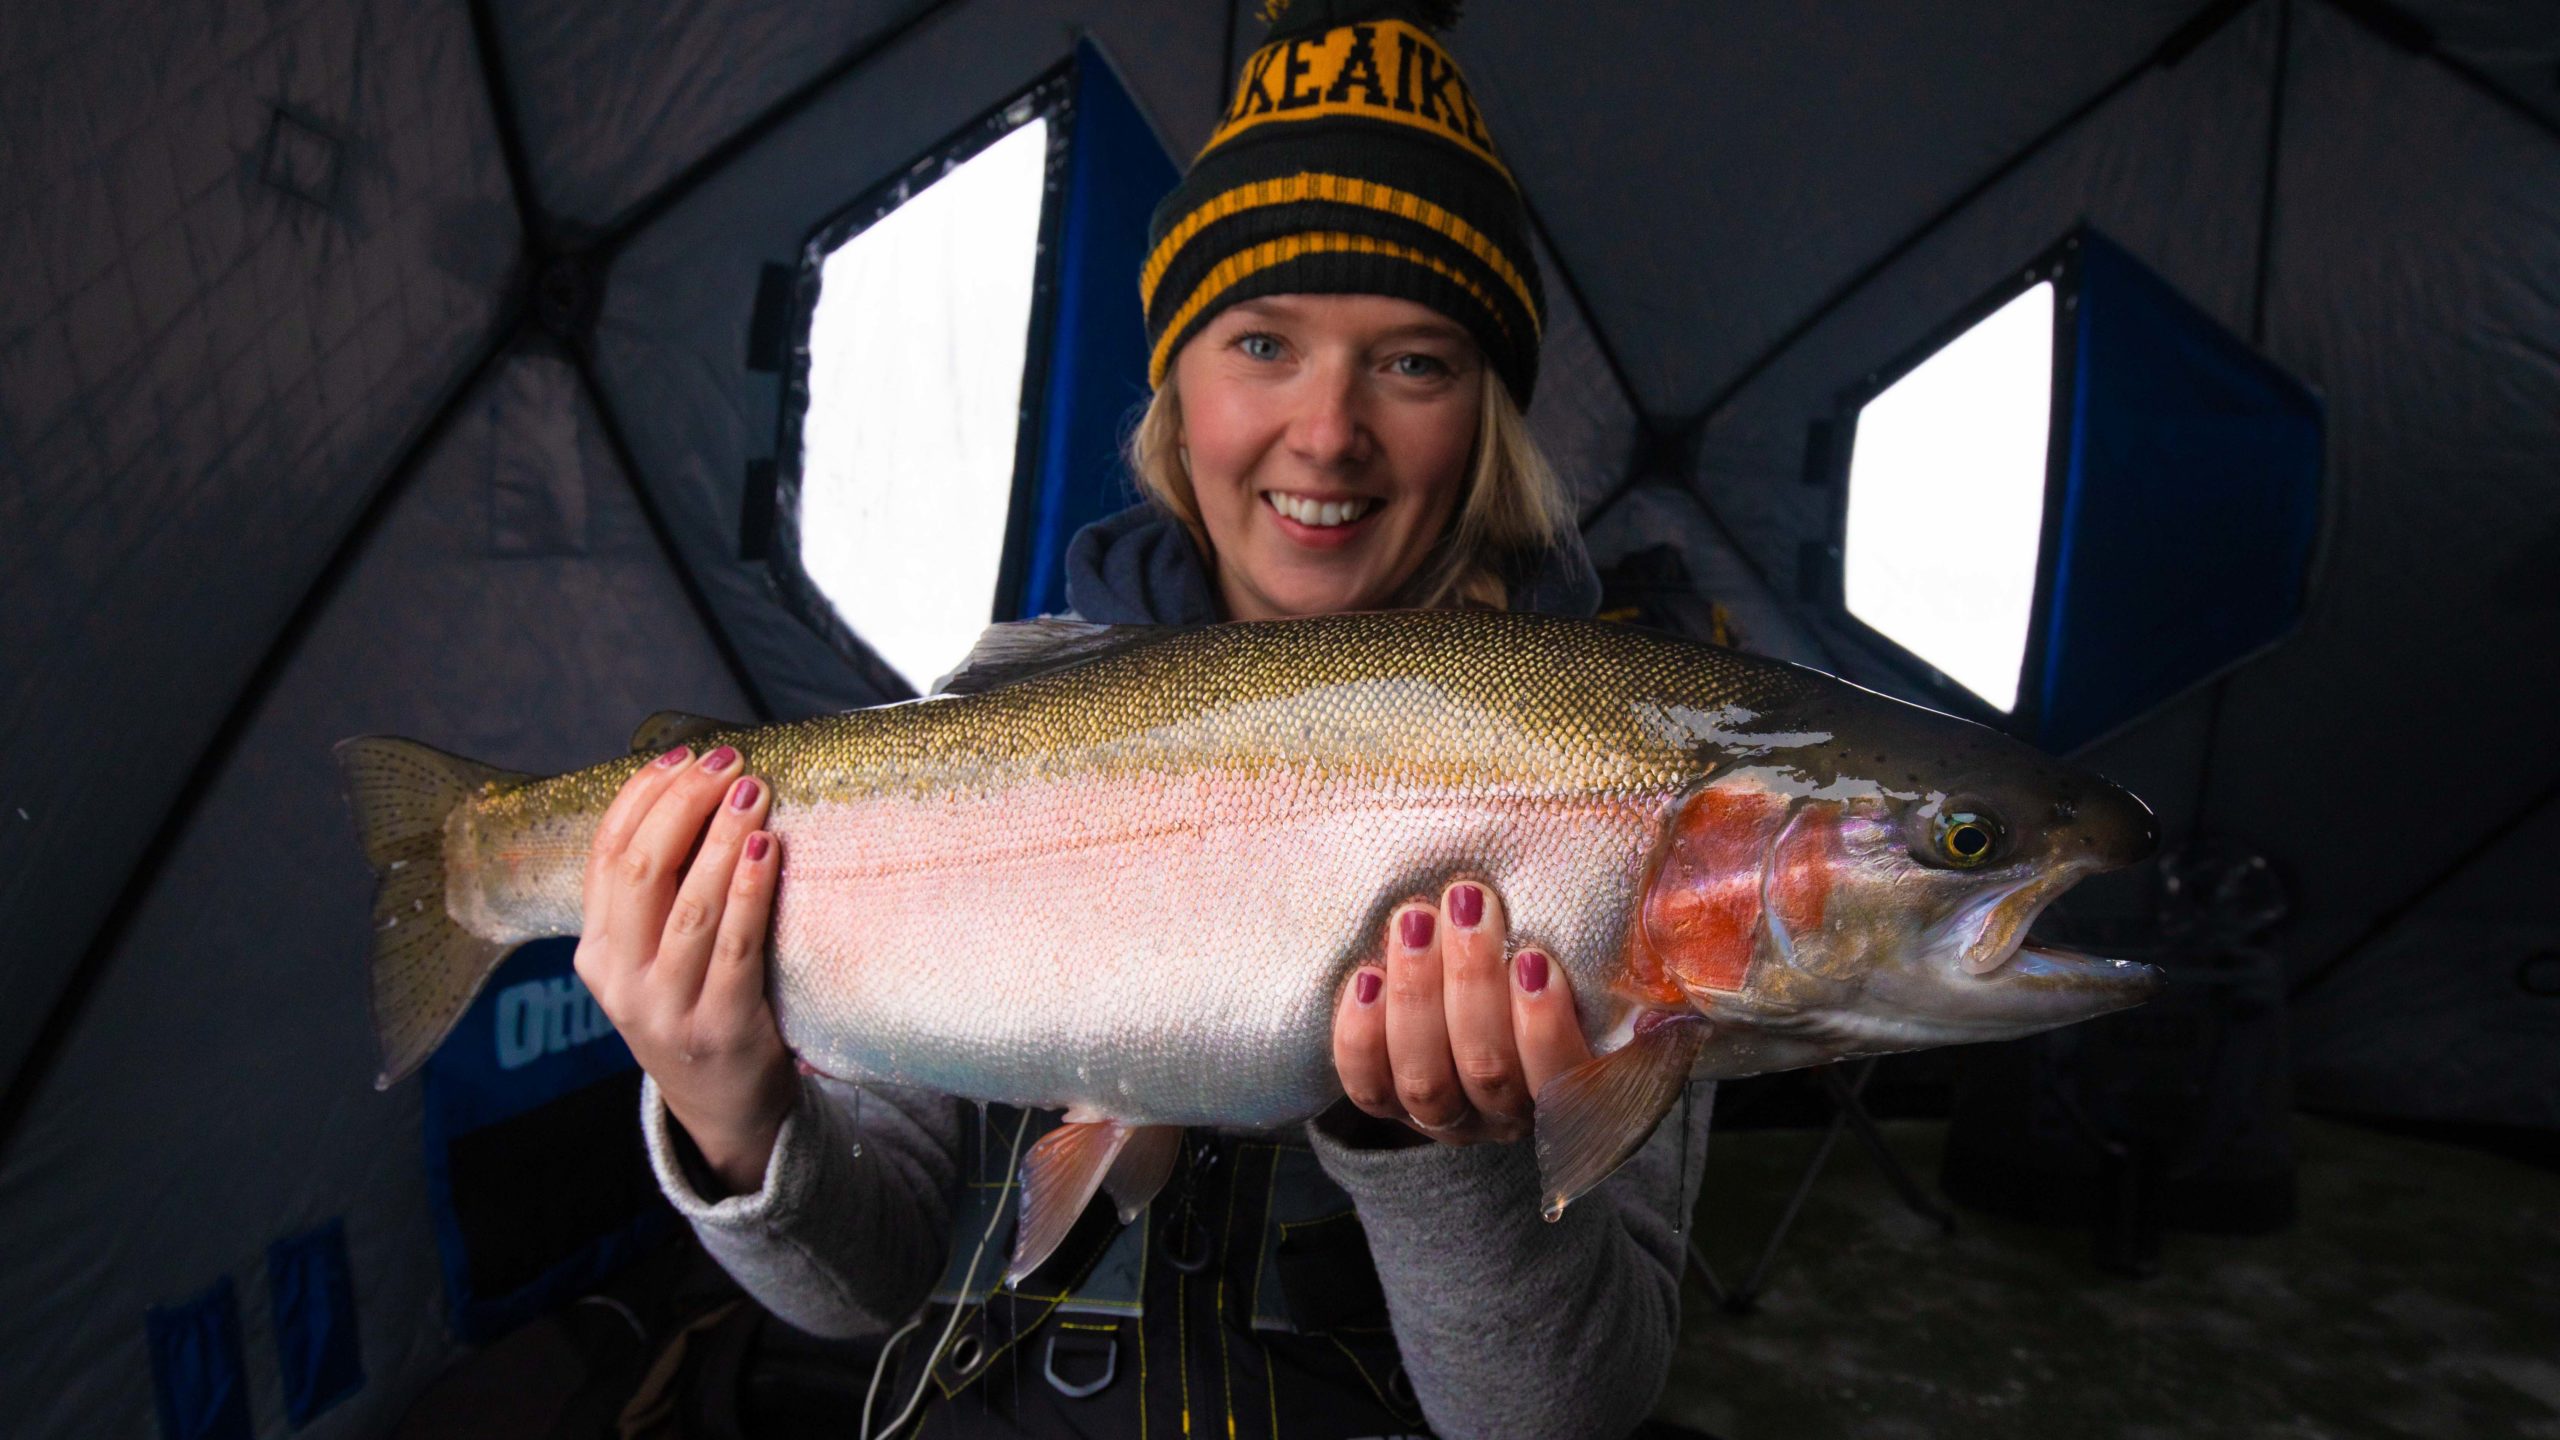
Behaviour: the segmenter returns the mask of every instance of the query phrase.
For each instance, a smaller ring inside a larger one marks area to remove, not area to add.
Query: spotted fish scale
[[[960,694],[756,729],[659,716],[641,730],[646,753],[675,736],[736,747],[774,792],[767,825],[781,846],[768,975],[784,1040],[816,1070],[1068,1112],[1069,1122],[1028,1156],[1015,1270],[1037,1262],[1106,1179],[1123,1206],[1161,1182],[1175,1125],[1265,1126],[1313,1113],[1338,1095],[1329,1028],[1345,976],[1377,949],[1394,906],[1468,875],[1499,888],[1515,942],[1546,948],[1565,968],[1594,1060],[1547,1080],[1536,1098],[1535,1129],[1550,1216],[1634,1151],[1691,1076],[1749,1074],[1883,1051],[2031,1033],[2145,999],[2155,972],[2027,944],[2034,915],[2083,876],[2141,859],[2154,841],[2150,812],[2118,788],[1990,731],[1795,667],[1598,622],[1486,612],[1397,612],[1134,633],[1053,621],[991,631]],[[388,1084],[423,1060],[514,944],[577,929],[586,856],[603,813],[647,753],[548,779],[499,772],[410,742],[374,736],[339,747],[377,877],[374,997]]]
[[[1141,1123],[1267,1124],[1311,1112],[1336,1093],[1327,1038],[1338,985],[1376,946],[1389,910],[1461,873],[1485,878],[1507,897],[1516,941],[1548,947],[1571,973],[1595,1034],[1623,1018],[1607,1000],[1631,908],[1666,808],[1699,779],[1699,760],[1630,698],[1736,701],[1755,679],[1764,704],[1800,673],[1642,634],[1527,616],[1429,613],[1349,616],[1184,632],[991,692],[701,737],[736,746],[775,792],[769,824],[783,855],[772,948],[776,1008],[788,1042],[819,1070],[1025,1104],[1078,1107]],[[456,813],[455,907],[495,940],[575,932],[586,837],[639,756],[491,795]]]

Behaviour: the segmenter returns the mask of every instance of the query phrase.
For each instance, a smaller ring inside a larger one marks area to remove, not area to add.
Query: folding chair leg
[[[1742,1286],[1723,1302],[1728,1311],[1738,1314],[1748,1313],[1755,1306],[1777,1252],[1844,1129],[1844,1118],[1836,1112],[1822,1139],[1799,1179],[1769,1237]]]
[[[1957,1224],[1952,1214],[1933,1202],[1922,1187],[1890,1149],[1870,1114],[1864,1108],[1861,1094],[1876,1062],[1872,1057],[1859,1062],[1860,1071],[1854,1083],[1842,1079],[1835,1068],[1826,1067],[1816,1073],[1837,1108],[1837,1118],[1846,1120],[1855,1130],[1907,1207],[1922,1217],[1934,1221],[1944,1233],[1953,1234]]]

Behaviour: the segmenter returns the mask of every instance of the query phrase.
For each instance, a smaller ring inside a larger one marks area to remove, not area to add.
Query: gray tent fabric
[[[668,210],[618,257],[596,333],[597,367],[643,474],[718,617],[779,714],[804,714],[894,698],[848,666],[804,622],[777,604],[765,566],[739,558],[738,523],[748,462],[774,453],[777,409],[775,377],[747,372],[741,363],[760,270],[765,263],[796,264],[801,244],[820,221],[992,107],[1019,93],[1065,57],[1081,23],[1118,65],[1130,93],[1176,155],[1187,155],[1205,136],[1218,96],[1222,24],[1211,7],[1061,4],[962,5],[938,10],[872,61]]]
[[[1793,593],[1800,544],[1829,537],[1831,494],[1801,483],[1809,423],[1832,417],[1839,390],[1900,353],[2084,219],[2119,241],[2225,325],[2244,335],[2249,329],[2278,16],[2272,3],[2245,13],[2175,66],[2145,74],[1864,285],[1733,395],[1703,430],[1691,486],[1775,584]],[[2159,809],[2167,834],[2182,834],[2189,821],[2204,703],[2192,699],[2098,752],[2092,759]],[[1854,640],[1816,615],[1806,617],[1837,654],[1852,660],[1861,653]],[[1872,663],[1850,669],[1851,678],[1914,698],[1890,671]]]
[[[2328,5],[2256,5],[2175,65],[2148,72],[1866,283],[1719,408],[1705,432],[1694,487],[1767,572],[1793,578],[1797,546],[1825,536],[1828,497],[1798,484],[1807,422],[1829,415],[1837,388],[1898,352],[2083,218],[2115,237],[2240,335],[2262,326],[2266,351],[2327,394],[2334,511],[2309,615],[2300,633],[2229,678],[2100,745],[2089,758],[2158,806],[2170,836],[2217,828],[2267,848],[2294,888],[2299,912],[2285,939],[2297,977],[2307,977],[2556,778],[2546,720],[2519,699],[2560,650],[2560,610],[2538,561],[2560,529],[2552,456],[2560,455],[2560,295],[2549,283],[2560,226],[2560,143],[2502,99],[2406,52]],[[2423,1028],[2367,1053],[2362,1068],[2377,1080],[2445,1041],[2446,1030]],[[2513,1107],[2435,1089],[2424,1110],[2486,1120]],[[2461,758],[2439,757],[2420,713],[2450,721]],[[2560,1088],[2560,1050],[2533,1061],[2543,1094]],[[2304,1098],[2328,1104],[2335,1067],[2304,1077]],[[1891,682],[1847,647],[1853,679]],[[2493,1002],[2509,1010],[2532,1002],[2510,989]],[[2440,782],[2446,765],[2480,781]],[[2513,968],[2516,940],[2492,947]]]
[[[574,3],[491,6],[536,190],[549,214],[566,226],[589,232],[606,230],[685,167],[701,160],[774,101],[819,76],[840,57],[862,53],[912,19],[935,8],[934,0],[870,0],[814,5],[797,0],[748,0],[712,6],[677,0],[578,0]]]
[[[1619,343],[1640,411],[1657,418],[1683,418],[1878,249],[1876,237],[1905,230],[2149,51],[2194,9],[2191,0],[2137,0],[2086,6],[1982,0],[1916,5],[1890,0],[1808,6],[1517,6],[1466,34],[1462,59],[1494,117],[1522,117],[1499,137],[1560,250],[1584,263],[1596,325]]]
[[[264,1245],[337,1216],[346,1226],[368,1385],[301,1434],[378,1435],[452,1353],[426,1199],[418,1084],[376,1092],[366,973],[369,874],[355,845],[330,747],[349,734],[399,733],[503,767],[550,773],[618,754],[637,717],[663,707],[733,715],[743,702],[680,593],[564,362],[536,353],[515,355],[470,396],[350,564],[142,897],[0,1167],[0,1267],[21,1297],[63,1297],[0,1313],[0,1388],[12,1396],[12,1434],[151,1434],[152,1381],[142,1343],[142,1314],[229,1275],[239,1290],[253,1414],[280,1421],[278,1369],[267,1314]],[[537,473],[546,503],[528,508],[521,491]]]
[[[2560,842],[2560,804],[2545,803],[2533,817],[2374,939],[2330,980],[2303,995],[2294,1020],[2297,1083],[2336,1109],[2353,1113],[2431,1120],[2450,1112],[2479,1123],[2547,1128],[2560,1126],[2560,1099],[2548,1082],[2549,1056],[2560,1044],[2560,935],[2550,918],[2550,860]],[[2518,1003],[2520,990],[2536,1003]]]
[[[0,22],[9,138],[0,313],[0,450],[11,482],[0,493],[0,737],[0,932],[10,938],[0,977],[0,1074],[15,1076],[56,996],[200,751],[397,451],[488,340],[515,247],[514,225],[462,12],[440,0],[256,7],[12,6]]]
[[[258,1258],[271,1239],[343,1215],[355,1261],[368,1384],[302,1434],[378,1435],[450,1354],[421,1189],[416,1087],[375,1094],[362,988],[367,884],[327,751],[343,735],[389,730],[520,769],[560,769],[608,755],[647,710],[803,715],[883,699],[875,678],[783,606],[768,570],[739,556],[745,477],[777,444],[777,381],[744,363],[760,267],[789,262],[819,222],[1092,40],[1179,159],[1206,138],[1259,23],[1260,0],[519,0],[266,0],[193,7],[116,1],[0,11],[0,743],[0,1271],[29,1302],[0,1322],[0,1394],[32,1397],[25,1434],[150,1433],[143,1311],[229,1274],[242,1289],[258,1433],[283,1434]],[[1840,392],[2085,219],[2327,397],[2332,509],[2309,620],[2281,646],[2094,747],[2086,758],[2152,800],[2172,837],[2214,831],[2264,847],[2291,884],[2299,1092],[2356,1114],[2560,1125],[2560,913],[2546,879],[2557,771],[2540,708],[2560,630],[2560,7],[2530,0],[1977,0],[1784,6],[1476,1],[1452,39],[1535,216],[1552,313],[1534,427],[1579,500],[1600,561],[1666,542],[1757,646],[1893,690],[1894,676],[1795,593],[1798,548],[1826,535],[1830,497],[1799,482],[1807,430]]]

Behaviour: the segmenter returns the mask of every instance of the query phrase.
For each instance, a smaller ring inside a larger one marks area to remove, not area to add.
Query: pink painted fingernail
[[[765,859],[771,848],[770,836],[762,832],[757,832],[748,838],[745,848],[746,858],[751,862],[760,862]]]
[[[1464,928],[1473,928],[1482,922],[1484,910],[1484,895],[1480,887],[1472,884],[1462,884],[1453,888],[1449,894],[1448,907],[1452,920]]]
[[[669,750],[660,756],[654,763],[660,768],[670,768],[681,764],[692,755],[689,747],[680,745]]]
[[[722,745],[704,757],[703,766],[707,771],[718,771],[727,769],[738,762],[739,754],[734,747]]]
[[[1549,970],[1547,957],[1541,952],[1532,950],[1520,952],[1515,962],[1519,985],[1524,991],[1533,994],[1542,992],[1548,984]]]
[[[752,777],[743,777],[733,785],[729,798],[729,804],[733,809],[744,811],[753,807],[761,793],[760,783]]]
[[[1356,977],[1354,991],[1356,1003],[1364,1007],[1375,1004],[1382,987],[1381,977],[1375,971],[1363,971]]]
[[[1399,921],[1400,936],[1403,946],[1409,950],[1420,950],[1430,946],[1435,928],[1434,916],[1429,910],[1415,909],[1404,912]]]

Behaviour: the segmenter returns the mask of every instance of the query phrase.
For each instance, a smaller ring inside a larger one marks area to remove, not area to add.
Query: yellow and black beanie
[[[1534,385],[1543,317],[1542,295],[1521,198],[1459,69],[1432,32],[1455,19],[1455,0],[1265,0],[1270,36],[1245,62],[1230,107],[1182,182],[1155,210],[1140,288],[1151,348],[1149,384],[1161,388],[1176,352],[1221,310],[1243,300],[1284,293],[1378,294],[1417,301],[1464,325],[1524,409]]]

